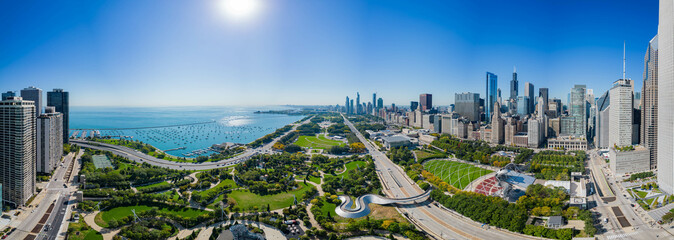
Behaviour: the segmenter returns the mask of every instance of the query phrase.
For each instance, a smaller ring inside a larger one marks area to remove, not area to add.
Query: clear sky
[[[454,93],[469,91],[485,94],[485,71],[496,73],[504,96],[508,98],[513,66],[517,66],[521,91],[525,81],[533,82],[537,93],[539,87],[550,87],[550,96],[564,99],[573,84],[587,84],[598,96],[609,88],[611,83],[621,77],[623,40],[627,43],[627,76],[636,80],[635,90],[641,89],[644,56],[648,41],[657,33],[658,1],[551,0],[469,0],[260,0],[257,10],[243,18],[233,16],[221,0],[15,1],[0,1],[0,91],[19,90],[32,84],[42,89],[63,88],[70,92],[72,105],[89,106],[258,105],[283,104],[343,104],[346,95],[354,97],[357,90],[367,102],[376,91],[387,106],[392,102],[404,106],[424,92],[434,94],[434,105],[447,105],[454,102]]]

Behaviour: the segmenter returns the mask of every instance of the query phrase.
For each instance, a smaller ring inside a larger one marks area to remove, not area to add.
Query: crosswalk
[[[631,236],[638,234],[640,232],[636,232],[635,230],[635,232],[619,234],[614,235],[610,235],[606,237],[608,240],[617,239],[623,239],[628,237]]]

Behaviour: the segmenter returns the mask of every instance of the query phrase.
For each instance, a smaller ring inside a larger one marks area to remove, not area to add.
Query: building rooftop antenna
[[[622,79],[626,79],[625,66],[626,59],[625,56],[625,42],[624,40],[623,53],[623,68]]]

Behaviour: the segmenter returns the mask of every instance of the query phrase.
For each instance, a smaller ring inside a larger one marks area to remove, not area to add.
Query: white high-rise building
[[[26,101],[19,97],[15,97],[0,102],[0,184],[2,184],[2,199],[3,203],[15,206],[23,206],[26,202],[35,192],[36,153],[35,152],[35,107],[33,101]]]
[[[657,158],[658,174],[657,178],[660,189],[670,194],[674,192],[674,93],[674,74],[674,0],[660,0],[659,13],[658,40],[658,89],[658,93],[657,142]]]
[[[56,112],[54,107],[45,107],[45,113],[41,115],[37,118],[37,164],[36,162],[37,172],[48,173],[55,169],[63,154],[63,140],[62,136],[63,126],[63,114]]]
[[[633,81],[628,79],[621,79],[614,82],[613,86],[610,90],[611,107],[609,111],[609,147],[616,145],[619,147],[632,145],[632,134],[633,112]]]

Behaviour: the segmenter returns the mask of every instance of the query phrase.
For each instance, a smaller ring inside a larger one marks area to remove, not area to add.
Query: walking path
[[[102,234],[104,240],[112,240],[114,236],[118,234],[120,231],[120,229],[113,229],[103,228],[96,224],[95,221],[95,217],[99,212],[100,211],[95,211],[91,213],[85,213],[84,215],[84,219],[85,223],[91,227],[93,229]]]

